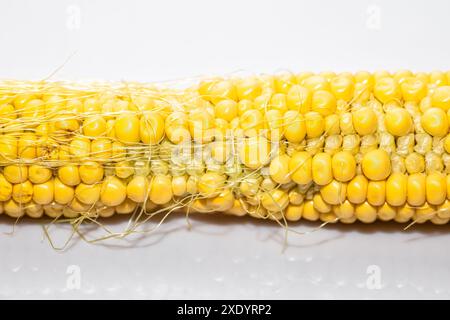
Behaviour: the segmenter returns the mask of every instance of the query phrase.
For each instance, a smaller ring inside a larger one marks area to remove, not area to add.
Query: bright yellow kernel
[[[63,183],[69,186],[74,186],[78,185],[81,181],[80,179],[79,170],[78,166],[74,165],[63,165],[65,166],[61,166],[58,170],[58,176],[62,183]]]
[[[27,202],[31,201],[33,194],[33,187],[32,183],[28,180],[27,181],[17,184],[13,185],[12,196],[14,200],[15,201],[21,204],[27,203]]]
[[[292,154],[291,158],[289,161],[289,172],[292,172],[291,177],[294,182],[298,184],[306,184],[312,181],[312,161],[311,157],[309,153],[304,151],[300,151]]]
[[[309,139],[310,138],[315,138],[320,137],[324,133],[325,127],[325,123],[324,119],[321,114],[317,112],[312,111],[305,114],[305,119],[306,133]]]
[[[285,218],[289,221],[298,221],[301,219],[303,212],[303,208],[304,204],[303,203],[298,205],[289,204],[286,208],[284,214]]]
[[[328,204],[335,205],[341,204],[345,201],[346,197],[346,191],[347,185],[344,183],[340,182],[336,180],[333,180],[328,184],[320,188],[320,193],[322,197]]]
[[[72,201],[72,200],[74,196],[74,189],[70,186],[63,184],[59,178],[55,178],[54,181],[54,198],[57,203],[62,204],[66,204]]]
[[[215,172],[207,172],[201,176],[197,187],[199,192],[202,196],[210,198],[216,196],[222,191],[225,186],[226,180],[226,176]]]
[[[401,99],[401,91],[399,86],[397,82],[393,78],[389,77],[384,77],[376,81],[374,88],[374,94],[377,99],[383,103],[386,103],[395,100],[395,101]]]
[[[362,166],[362,170],[364,174],[368,179],[377,181],[381,180],[385,180],[391,172],[391,162],[388,153],[382,149],[376,149],[366,153],[363,157],[361,164]]]
[[[426,180],[426,198],[428,203],[432,205],[441,205],[445,201],[447,196],[446,183],[446,176],[439,172],[432,172],[427,175]]]
[[[398,207],[397,206],[397,210],[395,220],[396,222],[403,223],[407,222],[413,217],[415,213],[415,209],[410,207],[408,204],[405,204],[405,205]]]
[[[339,219],[346,219],[350,218],[354,216],[355,208],[354,204],[347,200],[346,199],[343,203],[336,205],[333,207],[333,211]]]
[[[314,207],[318,212],[323,213],[327,213],[331,211],[331,205],[325,202],[320,193],[316,193],[313,197],[313,203]]]
[[[97,115],[93,115],[86,118],[83,123],[83,132],[85,136],[90,137],[97,137],[105,135],[107,130],[107,123],[105,119],[101,116]]]
[[[435,107],[443,109],[444,111],[448,111],[450,108],[450,86],[443,86],[435,89],[431,97],[431,101],[434,108]]]
[[[263,193],[261,197],[261,203],[265,209],[275,212],[284,210],[288,205],[289,203],[289,198],[286,192],[282,190],[278,189],[274,189]]]
[[[269,142],[266,138],[259,136],[245,138],[239,151],[240,161],[247,167],[251,169],[257,169],[265,165],[269,162],[270,158],[270,153],[271,147]]]
[[[245,99],[252,100],[261,94],[262,89],[261,87],[261,83],[256,78],[252,77],[248,77],[246,78],[240,79],[235,83],[237,97],[241,101]]]
[[[347,199],[351,202],[355,204],[359,204],[362,203],[367,200],[368,181],[366,177],[362,175],[357,175],[350,181],[349,182],[347,186]]]
[[[377,213],[378,218],[383,221],[387,221],[391,220],[395,218],[397,212],[396,208],[392,206],[387,203],[385,203],[380,207],[378,208]]]
[[[134,115],[122,115],[117,118],[114,126],[115,134],[118,140],[123,143],[136,143],[140,141],[140,122],[138,117]]]
[[[334,113],[336,109],[336,99],[333,94],[327,91],[323,90],[318,90],[320,91],[315,91],[312,98],[312,110],[317,112],[321,114],[323,116],[327,116]]]
[[[386,182],[386,202],[393,206],[401,206],[406,202],[407,194],[408,177],[404,174],[400,173],[392,173],[389,177]]]
[[[81,181],[87,184],[92,184],[100,182],[103,178],[104,173],[104,169],[103,168],[99,163],[95,162],[88,161],[83,163],[79,166],[79,175],[81,179]]]
[[[283,126],[284,124],[284,136],[289,142],[296,143],[302,142],[306,135],[306,129],[305,120],[303,116],[297,111],[293,110],[288,110],[290,111],[285,112]]]
[[[276,157],[271,161],[269,168],[269,173],[271,178],[277,183],[282,184],[289,183],[291,180],[289,168],[290,157],[288,155],[284,154]]]
[[[289,90],[286,97],[287,106],[291,110],[299,111],[302,114],[310,111],[312,99],[312,94],[310,90],[302,86],[298,85],[293,85]]]
[[[147,112],[141,117],[140,122],[139,134],[140,132],[140,139],[143,143],[148,144],[154,145],[161,141],[164,135],[165,130],[164,123],[164,119],[159,112]]]
[[[418,78],[414,77],[410,77],[410,78],[405,79],[401,85],[402,94],[405,101],[418,102],[420,102],[427,94],[427,83],[422,80]]]
[[[213,210],[213,211],[224,212],[232,208],[234,204],[235,200],[233,193],[229,189],[225,189],[219,194],[216,197],[207,199],[207,206]]]
[[[23,133],[20,137],[18,141],[18,157],[24,159],[30,160],[36,158],[36,146],[37,142],[36,135],[33,133]]]
[[[36,184],[43,183],[49,180],[52,176],[52,170],[46,167],[39,165],[30,165],[28,169],[29,180],[33,183]]]
[[[433,136],[442,137],[448,134],[449,126],[449,122],[446,113],[442,109],[438,108],[428,108],[423,114],[421,118],[421,124],[424,130],[429,134]]]
[[[107,138],[100,138],[92,140],[91,145],[91,157],[98,161],[105,162],[109,162],[111,159],[112,155],[112,151],[113,145],[111,140]],[[117,144],[121,144],[118,141]]]
[[[122,203],[126,199],[127,193],[126,186],[121,180],[114,176],[107,176],[104,180],[102,184],[100,194],[100,198],[101,202],[107,206],[116,206]]]
[[[413,126],[413,122],[411,117],[407,110],[403,108],[394,108],[387,111],[385,115],[385,120],[384,120],[387,131],[392,135],[400,137],[408,134],[412,130]]]
[[[258,135],[260,131],[263,127],[264,122],[264,118],[261,112],[255,109],[252,109],[245,112],[240,117],[240,128],[244,130],[244,134],[249,137],[252,137]]]
[[[330,83],[332,92],[336,98],[336,99],[340,99],[345,101],[348,102],[353,98],[354,88],[354,84],[353,79],[349,78],[348,76],[344,76],[340,75],[341,76],[334,77],[331,81]]]
[[[377,209],[373,206],[367,202],[364,202],[364,203],[356,205],[355,210],[355,215],[357,219],[364,223],[372,223],[376,220],[377,216]]]
[[[18,142],[16,137],[10,134],[0,134],[0,160],[6,161],[10,161],[15,159],[17,158],[18,146]]]
[[[303,86],[312,91],[326,90],[329,91],[330,89],[329,83],[327,79],[325,77],[318,75],[312,75],[304,80],[302,84]]]
[[[409,205],[414,206],[420,206],[424,204],[426,199],[426,190],[425,192],[426,184],[426,175],[422,173],[415,173],[408,176],[407,189],[407,201]]]
[[[356,172],[356,161],[354,157],[350,152],[346,151],[341,151],[333,155],[332,160],[332,170],[334,179],[342,182],[346,182],[350,180],[355,176]]]
[[[173,195],[172,191],[171,178],[165,175],[157,175],[152,178],[150,185],[150,193],[149,197],[152,202],[156,204],[162,205],[167,203],[172,200]]]
[[[53,179],[47,181],[43,183],[35,184],[33,186],[33,201],[38,204],[42,205],[46,205],[51,203],[53,201],[54,197],[55,190],[54,189],[54,183]]]
[[[215,105],[215,114],[217,118],[223,119],[227,121],[230,121],[234,119],[238,114],[238,105],[234,100],[226,99],[228,100],[223,100],[219,102]]]
[[[3,173],[4,175],[7,180],[11,183],[16,184],[24,182],[28,179],[28,167],[24,165],[9,165],[5,167],[4,166]]]
[[[386,183],[383,179],[383,181],[369,181],[367,191],[367,200],[371,205],[376,206],[382,205],[385,201],[386,195]]]
[[[309,200],[304,203],[302,215],[303,218],[309,221],[316,221],[319,219],[320,215],[318,211],[314,208],[314,205],[312,200]]]
[[[328,116],[325,118],[325,133],[328,135],[337,135],[341,133],[340,126],[340,118],[337,114],[333,114]]]
[[[314,155],[312,159],[312,177],[314,181],[317,185],[326,185],[330,183],[333,179],[332,164],[332,159],[329,153],[321,152]]]
[[[272,110],[277,110],[281,112],[282,113],[286,112],[288,110],[286,98],[286,95],[282,93],[277,93],[273,95],[272,96],[269,103],[269,108]]]
[[[12,192],[12,184],[5,178],[3,174],[0,173],[0,201],[4,202],[10,199]]]
[[[80,183],[75,189],[75,196],[80,202],[84,204],[91,205],[95,204],[100,198],[101,188],[101,184],[88,184]]]
[[[148,180],[147,177],[138,175],[140,176],[135,176],[128,182],[127,187],[127,194],[128,198],[129,198],[135,202],[139,203],[143,203],[148,197],[149,191],[149,187],[150,185]]]
[[[89,157],[90,151],[90,140],[86,138],[82,137],[76,137],[71,141],[69,151],[72,156],[77,159],[84,159],[88,157]]]
[[[357,133],[361,135],[365,135],[372,134],[377,130],[378,119],[376,114],[371,107],[363,107],[355,110],[352,113],[353,126]]]
[[[24,209],[23,205],[18,203],[12,199],[11,199],[7,201],[6,201],[3,206],[4,206],[4,210],[7,215],[13,218],[18,218],[24,215]]]

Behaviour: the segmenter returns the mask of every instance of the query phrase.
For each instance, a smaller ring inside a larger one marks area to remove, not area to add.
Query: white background
[[[384,1],[379,0],[315,1],[199,1],[112,1],[0,0],[0,78],[44,79],[62,67],[51,79],[82,80],[102,79],[113,80],[163,81],[217,74],[276,72],[281,70],[344,71],[409,68],[415,70],[450,69],[450,18],[450,1]],[[302,236],[290,235],[288,248],[282,253],[284,230],[273,224],[246,219],[213,217],[192,219],[193,227],[189,232],[183,217],[172,218],[150,237],[92,245],[77,240],[64,252],[55,251],[44,238],[41,223],[20,222],[11,236],[11,221],[2,217],[0,221],[0,298],[298,298],[450,298],[450,227],[420,226],[404,232],[401,225],[376,223],[372,225],[328,226],[317,232]],[[60,243],[70,231],[60,230],[54,236]],[[303,231],[315,228],[314,224],[303,223],[295,227]],[[73,276],[80,274],[80,288],[73,288]],[[111,228],[119,230],[125,223],[114,221]]]

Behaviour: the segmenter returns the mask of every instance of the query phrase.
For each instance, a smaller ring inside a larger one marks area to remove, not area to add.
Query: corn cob
[[[409,71],[372,73],[305,73],[205,79],[190,87],[181,89],[134,83],[109,84],[105,83],[74,84],[59,82],[37,82],[3,81],[0,85],[0,212],[17,219],[25,215],[36,219],[45,215],[52,218],[109,217],[115,214],[131,214],[138,211],[150,215],[155,212],[181,211],[206,213],[221,212],[225,214],[290,221],[305,220],[343,223],[384,221],[448,223],[450,216],[450,72],[413,73]]]

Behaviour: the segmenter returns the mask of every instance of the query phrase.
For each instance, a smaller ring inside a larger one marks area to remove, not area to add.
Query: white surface
[[[3,0],[0,4],[0,78],[38,79],[47,77],[73,55],[53,79],[92,79],[158,81],[203,75],[231,73],[243,70],[247,72],[274,72],[280,70],[367,70],[409,68],[415,70],[449,69],[450,45],[448,41],[450,2],[446,1],[289,1],[115,1],[45,1]],[[450,298],[450,282],[449,227],[416,227],[406,232],[397,224],[328,226],[317,232],[303,236],[290,235],[288,249],[282,254],[284,230],[272,224],[236,219],[195,219],[189,232],[182,217],[169,220],[157,234],[132,243],[124,248],[75,242],[66,252],[56,252],[45,240],[39,223],[20,222],[13,235],[2,234],[11,231],[10,221],[0,218],[0,298],[342,298]],[[71,275],[66,273],[80,270],[80,289],[70,289]],[[380,275],[381,289],[371,289],[369,269]],[[311,224],[296,227],[304,230],[314,228]],[[119,229],[124,224],[116,221],[112,227]]]

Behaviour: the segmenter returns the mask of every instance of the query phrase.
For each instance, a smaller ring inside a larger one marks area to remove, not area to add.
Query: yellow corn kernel
[[[284,154],[274,158],[271,162],[269,168],[269,173],[271,178],[276,182],[282,184],[288,183],[291,181],[289,167],[290,158],[288,155]]]
[[[78,166],[74,165],[63,165],[65,166],[61,166],[58,170],[58,177],[61,181],[63,183],[69,186],[74,186],[78,185],[81,181],[79,173],[79,169]]]
[[[325,134],[329,135],[327,136],[334,135],[338,135],[341,133],[340,130],[340,119],[338,115],[336,114],[331,114],[333,115],[328,115],[325,119]]]
[[[346,182],[350,180],[355,176],[356,172],[356,161],[354,157],[350,152],[346,151],[341,151],[333,155],[332,160],[332,170],[334,179],[342,182]]]
[[[336,109],[336,99],[333,94],[327,91],[323,90],[318,90],[320,91],[316,91],[313,93],[312,102],[312,111],[318,112],[319,113],[323,116],[327,116],[334,113]]]
[[[249,78],[240,79],[236,81],[235,86],[236,94],[239,100],[241,101],[245,99],[252,100],[261,94],[262,88],[261,89],[261,84],[257,79],[253,77],[249,77]]]
[[[403,98],[406,101],[416,102],[417,103],[421,101],[427,94],[427,86],[426,82],[421,79],[414,77],[410,77],[405,79],[401,85],[401,89]]]
[[[266,138],[260,136],[256,137],[257,136],[244,139],[243,143],[239,151],[240,161],[247,167],[251,169],[258,169],[263,166],[267,164],[270,160],[270,152],[271,148],[270,143]]]
[[[406,158],[405,159],[405,166],[408,173],[411,174],[423,172],[425,169],[425,160],[423,156],[416,152],[411,152],[413,153],[408,154]]]
[[[42,205],[34,203],[35,202],[31,202],[26,204],[25,209],[26,215],[32,218],[39,218],[43,216],[44,210],[42,206]]]
[[[401,91],[399,86],[397,82],[391,77],[387,76],[380,79],[376,80],[374,88],[374,95],[380,102],[384,103],[401,99]]]
[[[299,143],[305,139],[306,133],[306,126],[304,117],[297,111],[293,110],[288,110],[290,111],[285,112],[283,121],[284,131],[284,135],[286,139],[290,142],[295,143]]]
[[[311,91],[305,87],[298,85],[293,85],[289,90],[286,97],[286,102],[289,109],[297,111],[303,114],[311,110],[312,95]]]
[[[373,206],[367,202],[364,202],[364,203],[356,205],[355,210],[355,217],[360,221],[364,223],[372,223],[376,220],[377,216],[377,209]]]
[[[407,110],[403,108],[394,108],[387,111],[385,115],[385,119],[384,121],[387,131],[391,134],[398,137],[404,136],[411,132],[413,126],[413,122],[411,117]]]
[[[90,151],[90,140],[86,138],[82,137],[76,137],[71,141],[69,150],[71,155],[75,158],[78,159],[84,159],[88,157],[89,157]]]
[[[282,93],[275,93],[277,94],[273,94],[270,100],[269,104],[269,108],[272,110],[276,110],[281,112],[282,113],[286,112],[288,109],[286,99],[286,95]]]
[[[366,135],[373,134],[377,129],[378,118],[376,114],[371,107],[362,107],[352,112],[353,126],[357,133],[361,135]]]
[[[171,182],[171,178],[166,175],[157,175],[152,178],[150,185],[150,190],[149,197],[152,202],[156,204],[162,205],[167,203],[171,200],[173,196]]]
[[[435,216],[436,216],[437,212],[437,208],[428,204],[429,203],[425,203],[424,205],[419,208],[415,208],[415,213],[413,218],[416,223],[423,223],[429,220]]]
[[[392,173],[389,177],[386,182],[386,202],[393,206],[401,206],[406,202],[407,194],[408,179],[406,175],[401,173]]]
[[[101,116],[97,115],[94,115],[86,118],[83,123],[83,134],[88,137],[92,137],[93,138],[102,136],[106,134],[107,130],[107,123],[105,119]]]
[[[259,110],[252,109],[245,112],[241,115],[239,119],[240,123],[240,127],[244,132],[245,136],[252,137],[258,135],[261,129],[262,130],[263,129],[264,119],[263,115],[262,114]]]
[[[407,201],[409,205],[414,206],[421,206],[425,203],[426,197],[426,190],[425,192],[426,184],[426,175],[422,173],[415,173],[408,176],[407,189]]]
[[[318,185],[327,185],[333,180],[332,161],[331,157],[328,153],[322,152],[314,155],[311,165],[312,167],[312,178],[314,182]]]
[[[302,217],[304,204],[295,205],[291,204],[289,204],[286,208],[284,214],[285,218],[289,221],[299,221],[301,218]]]
[[[305,202],[303,207],[302,218],[303,218],[309,221],[316,221],[319,219],[320,215],[320,214],[314,207],[313,201],[311,200]]]
[[[23,205],[16,202],[12,199],[6,201],[3,206],[4,210],[5,213],[9,216],[13,218],[18,218],[23,216],[24,214],[24,209]]]
[[[207,172],[201,176],[198,182],[197,191],[203,196],[209,198],[217,196],[221,192],[225,185],[226,180],[226,176],[215,172]]]
[[[163,137],[165,132],[164,122],[163,118],[159,112],[147,112],[141,117],[140,122],[140,127],[139,131],[140,135],[140,139],[143,143],[153,145],[159,143]]]
[[[352,100],[354,91],[354,84],[353,79],[350,78],[346,76],[341,75],[333,78],[330,83],[331,91],[337,99],[340,99],[345,101],[348,102]]]
[[[320,75],[313,75],[303,80],[302,85],[312,91],[316,91],[323,90],[329,91],[330,89],[329,83],[327,79],[327,78],[324,77]]]
[[[108,206],[117,206],[122,203],[125,199],[127,195],[126,185],[121,180],[114,176],[106,176],[102,184],[100,194],[100,198],[101,202]]]
[[[435,107],[440,108],[445,111],[447,112],[450,108],[450,86],[442,86],[435,89],[431,97],[431,102],[434,108]]]
[[[359,204],[364,202],[367,198],[368,181],[366,177],[362,175],[356,175],[352,180],[348,182],[347,187],[347,199],[351,202],[355,204]]]
[[[376,181],[384,180],[388,177],[391,172],[391,162],[388,153],[382,149],[376,149],[366,153],[363,157],[361,164],[363,173],[368,179]]]
[[[135,202],[139,203],[143,203],[148,198],[149,192],[149,188],[150,184],[146,176],[135,176],[128,182],[127,187],[127,194],[128,198],[129,198]]]
[[[336,180],[333,180],[333,181],[326,185],[321,187],[320,189],[320,193],[324,201],[328,203],[328,204],[335,205],[341,204],[345,201],[346,197],[346,193],[347,185],[344,183],[340,182]]]
[[[367,202],[373,206],[379,206],[385,203],[386,195],[386,183],[383,179],[382,181],[369,181],[367,191]]]
[[[316,193],[313,197],[313,203],[314,207],[318,212],[322,213],[326,213],[330,212],[332,208],[329,204],[325,202],[320,194]]]
[[[73,187],[64,184],[59,178],[55,178],[54,181],[54,199],[57,203],[62,204],[67,204],[71,202],[74,197],[74,191]]]
[[[282,190],[278,189],[274,189],[263,193],[261,197],[261,203],[265,209],[266,209],[273,212],[278,212],[283,210],[288,206],[289,202],[289,198],[286,192]]]
[[[407,222],[413,217],[415,213],[415,209],[410,207],[406,204],[404,205],[396,208],[396,210],[397,210],[395,218],[394,218],[396,222],[403,223]]]
[[[120,178],[123,179],[125,179],[131,176],[134,172],[134,168],[131,162],[129,161],[120,161],[115,164],[115,175]]]
[[[130,199],[126,198],[123,202],[115,207],[115,210],[117,214],[129,214],[133,213],[136,208],[137,208],[137,204]]]
[[[9,165],[5,167],[4,168],[3,173],[5,178],[11,183],[16,184],[25,182],[28,178],[28,167],[24,165]]]
[[[269,140],[274,141],[278,141],[282,138],[283,130],[283,116],[281,112],[277,110],[270,110],[265,113],[264,120],[264,127],[266,136]]]
[[[449,125],[448,119],[446,113],[442,109],[438,108],[428,108],[423,114],[421,118],[421,124],[423,129],[429,134],[433,136],[442,137],[448,135]]]
[[[88,205],[92,205],[96,203],[100,198],[101,186],[101,184],[94,184],[90,185],[88,184],[80,183],[75,189],[75,196],[77,200],[84,204]]]
[[[30,165],[28,169],[28,177],[30,181],[34,184],[38,184],[43,183],[49,180],[52,176],[52,170],[46,167],[39,165]]]
[[[18,157],[24,159],[31,160],[36,158],[36,135],[32,133],[23,133],[20,137],[18,141]]]
[[[308,138],[314,138],[321,137],[323,134],[325,130],[325,123],[324,119],[321,114],[317,112],[311,111],[312,112],[307,112],[305,115],[305,119],[306,133]]]
[[[207,201],[207,206],[213,210],[216,211],[220,212],[224,212],[232,208],[234,204],[235,200],[232,190],[226,189],[213,198],[208,198]]]
[[[8,200],[11,198],[12,190],[12,184],[6,179],[4,175],[0,173],[0,202],[3,202]]]
[[[444,203],[443,203],[437,207],[437,214],[440,218],[447,219],[445,218],[450,218],[450,202],[449,200],[445,200]]]
[[[118,117],[115,122],[114,128],[117,139],[122,143],[127,144],[136,143],[140,141],[140,122],[138,117],[134,115],[127,114]]]
[[[380,220],[384,221],[388,221],[394,219],[396,216],[397,212],[396,208],[392,206],[387,203],[384,203],[382,206],[377,209],[377,215]]]
[[[441,205],[445,201],[447,196],[446,183],[446,176],[439,172],[433,172],[428,174],[426,178],[426,198],[428,203],[432,205]]]
[[[436,86],[446,86],[447,84],[447,80],[446,76],[443,72],[439,71],[431,71],[429,75],[429,83]]]
[[[86,184],[92,184],[99,183],[103,178],[104,174],[104,170],[102,166],[97,162],[88,161],[81,163],[81,164],[78,169],[79,176],[82,182]]]
[[[42,183],[36,184],[33,185],[33,201],[38,204],[43,205],[51,204],[54,199],[55,190],[54,187],[54,183],[53,179]]]
[[[289,171],[291,174],[291,178],[295,183],[300,184],[309,184],[312,180],[312,159],[309,153],[304,151],[300,151],[292,154],[292,155],[289,161]]]
[[[346,199],[343,203],[336,205],[333,206],[333,211],[338,218],[341,219],[347,219],[353,217],[355,212],[355,205]]]
[[[21,204],[27,203],[27,202],[31,201],[33,194],[33,187],[32,183],[28,180],[27,181],[17,184],[13,185],[12,196],[13,200]]]

